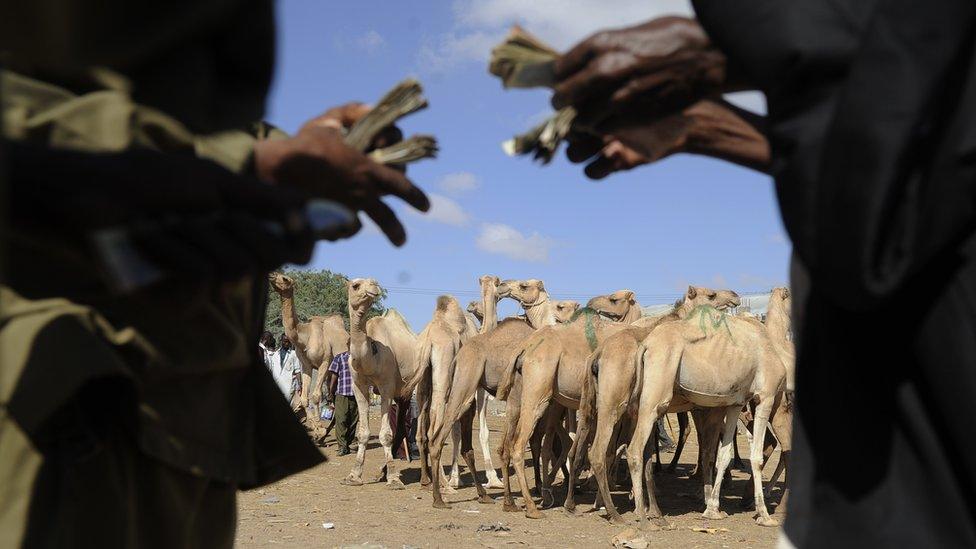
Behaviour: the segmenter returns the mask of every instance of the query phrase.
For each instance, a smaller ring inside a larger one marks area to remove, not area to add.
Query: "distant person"
[[[278,353],[281,366],[283,372],[291,372],[291,393],[285,395],[294,408],[300,405],[293,400],[302,391],[301,365],[297,354],[288,336],[283,334],[281,337],[281,345]]]
[[[337,443],[337,455],[342,456],[349,454],[353,443],[356,439],[359,417],[358,407],[353,390],[353,385],[349,363],[349,352],[345,351],[335,356],[330,364],[327,373],[329,377],[326,381],[327,392],[326,401],[334,403],[334,431]]]
[[[599,32],[572,48],[555,63],[554,108],[575,107],[579,117],[567,154],[572,162],[590,162],[585,173],[595,178],[681,152],[708,154],[773,174],[784,224],[793,242],[792,284],[797,352],[792,459],[788,473],[791,497],[781,545],[790,547],[976,547],[976,444],[971,423],[976,395],[976,139],[976,2],[919,2],[864,0],[692,0],[698,19],[663,17],[636,26]],[[768,102],[768,117],[755,116],[722,102],[721,93],[761,89]]]

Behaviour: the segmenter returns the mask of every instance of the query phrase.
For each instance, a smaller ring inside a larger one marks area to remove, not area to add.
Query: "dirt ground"
[[[426,547],[611,547],[611,539],[628,527],[610,524],[599,512],[590,512],[595,493],[586,489],[576,495],[581,516],[569,516],[560,506],[546,510],[544,520],[527,519],[522,513],[502,512],[502,489],[487,491],[496,501],[494,505],[479,504],[469,477],[462,466],[462,487],[455,493],[444,495],[452,510],[432,509],[430,491],[420,486],[417,462],[396,461],[407,489],[393,492],[380,482],[352,488],[338,484],[349,472],[356,454],[336,458],[334,438],[330,435],[323,450],[330,460],[313,469],[264,488],[240,494],[236,545],[243,547],[384,547],[391,548]],[[643,533],[650,547],[773,547],[779,528],[760,527],[753,521],[754,511],[741,509],[740,500],[749,475],[734,469],[732,484],[724,483],[721,508],[731,516],[723,520],[701,519],[704,508],[699,481],[688,478],[698,455],[693,432],[675,475],[665,472],[656,474],[658,503],[675,529]],[[382,450],[375,438],[378,411],[374,406],[370,413],[374,436],[367,449],[364,479],[374,479],[382,463]],[[626,490],[614,492],[614,501],[625,519],[637,524]],[[489,413],[492,447],[496,456],[504,418]],[[474,446],[480,482],[485,482],[476,426]],[[739,435],[737,445],[748,468],[746,438]],[[556,499],[560,504],[565,495],[560,474],[555,483]],[[777,490],[773,492],[770,513],[782,494],[782,477]],[[775,454],[766,468],[766,478],[773,471],[777,458]],[[662,459],[667,463],[673,454],[663,454]],[[672,416],[671,423],[677,431],[677,423]],[[449,459],[449,447],[443,453]]]

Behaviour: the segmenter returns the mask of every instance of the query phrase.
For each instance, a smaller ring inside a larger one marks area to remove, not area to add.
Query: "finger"
[[[579,163],[591,158],[599,152],[603,146],[603,140],[599,137],[588,133],[578,132],[571,132],[567,137],[568,146],[566,152],[567,158],[574,163]]]
[[[595,41],[596,35],[587,38],[580,42],[563,55],[557,58],[554,66],[555,76],[558,82],[565,79],[585,67],[596,54]]]
[[[552,106],[558,110],[566,107],[579,105],[588,97],[599,90],[609,86],[606,75],[599,71],[595,62],[591,63],[554,86],[554,93],[551,99]]]
[[[406,240],[406,235],[405,230],[399,221],[392,209],[380,200],[376,199],[368,202],[363,208],[364,212],[377,224],[387,237],[391,243],[398,247],[403,245]]]
[[[402,173],[383,165],[373,164],[370,176],[384,194],[390,194],[399,197],[418,210],[424,212],[428,211],[430,207],[429,199],[423,191],[415,185]]]
[[[598,180],[602,179],[616,171],[615,161],[612,159],[604,155],[599,155],[594,161],[590,163],[584,168],[584,172],[587,177],[594,180]]]

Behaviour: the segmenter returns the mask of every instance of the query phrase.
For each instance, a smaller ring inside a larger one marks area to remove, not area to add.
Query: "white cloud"
[[[374,53],[385,46],[386,42],[383,36],[374,30],[369,30],[369,31],[355,39],[355,43],[358,48],[368,53]]]
[[[466,226],[470,221],[470,215],[455,201],[445,196],[434,193],[428,193],[428,197],[432,206],[429,211],[425,213],[420,213],[412,209],[408,209],[407,211],[426,220],[458,227]]]
[[[456,172],[445,175],[439,182],[439,187],[447,193],[455,195],[470,191],[476,189],[479,185],[478,179],[473,173],[467,172]]]
[[[597,30],[631,25],[667,14],[690,15],[692,11],[689,0],[615,0],[611,6],[604,0],[536,0],[532,2],[521,0],[458,0],[454,5],[454,29],[425,45],[421,50],[418,60],[422,68],[434,72],[444,71],[466,62],[487,62],[491,47],[500,41],[512,24],[519,24],[557,49],[565,49]]]
[[[756,91],[744,91],[725,94],[722,96],[729,102],[743,109],[748,110],[757,114],[764,115],[767,113],[767,108],[766,97],[762,92]]]
[[[511,226],[498,223],[482,223],[481,231],[476,240],[477,246],[484,251],[503,255],[516,260],[535,262],[544,262],[548,261],[550,249],[557,243],[553,239],[543,236],[536,232],[526,236]]]

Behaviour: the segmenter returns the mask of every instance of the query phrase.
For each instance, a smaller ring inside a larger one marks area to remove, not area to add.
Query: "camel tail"
[[[520,368],[523,356],[526,350],[524,345],[520,345],[514,353],[500,380],[496,393],[496,399],[506,401],[514,383],[516,371]]]
[[[635,360],[635,381],[631,397],[631,402],[633,402],[640,397],[642,387],[643,379],[644,359],[646,351],[646,345],[642,342],[638,344],[638,345],[634,360]]]
[[[400,398],[409,398],[414,389],[426,375],[429,375],[431,368],[432,346],[429,338],[424,337],[418,350],[413,374],[404,386],[399,395]]]
[[[586,361],[583,385],[582,387],[579,413],[581,424],[589,424],[595,419],[596,403],[596,391],[598,378],[594,371],[594,364],[597,364],[601,353],[601,348],[590,354]]]

